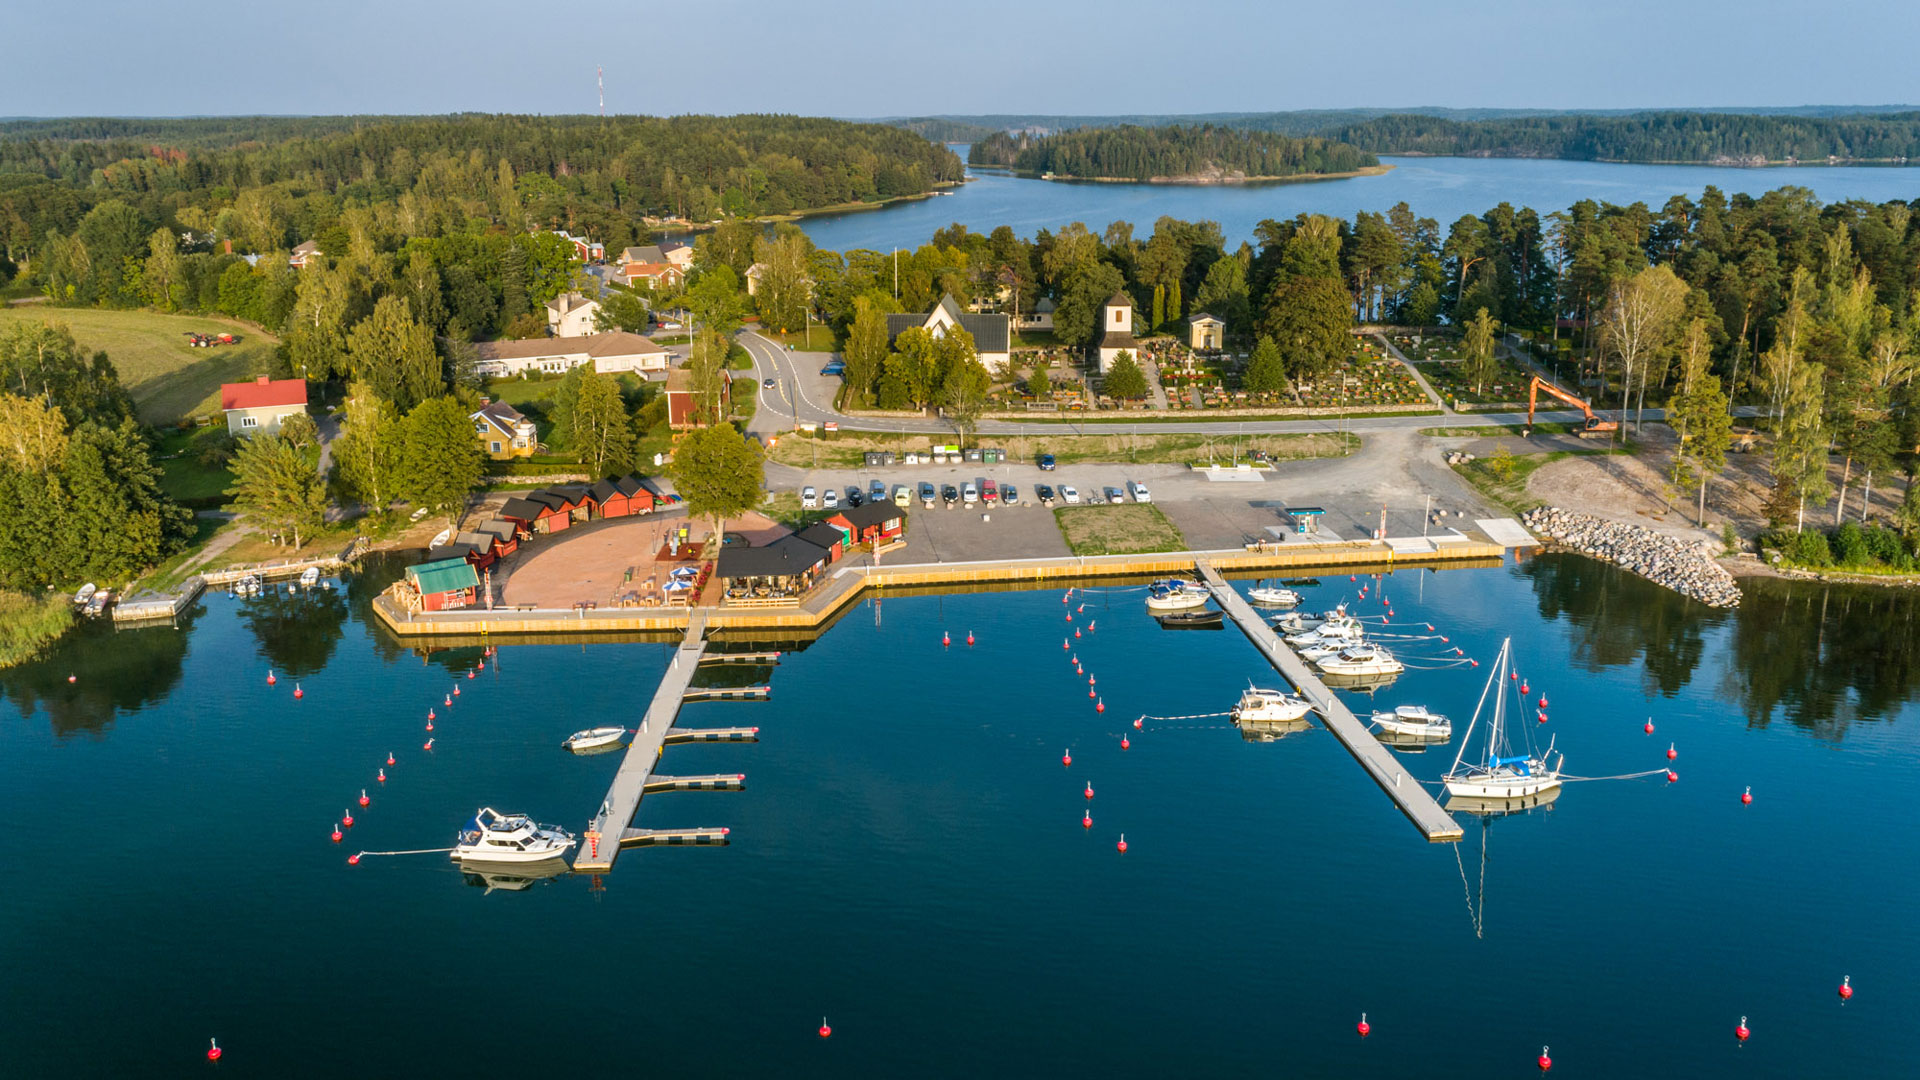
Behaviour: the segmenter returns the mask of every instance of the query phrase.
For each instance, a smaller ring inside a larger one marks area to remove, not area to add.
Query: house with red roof
[[[237,436],[266,432],[277,432],[283,420],[288,416],[305,413],[308,401],[308,384],[303,378],[273,380],[266,376],[259,376],[252,382],[221,385],[221,404],[230,433]]]

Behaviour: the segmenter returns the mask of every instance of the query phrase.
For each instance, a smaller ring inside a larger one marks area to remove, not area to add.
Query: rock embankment
[[[1712,542],[1689,543],[1633,524],[1611,521],[1554,507],[1538,507],[1522,516],[1523,523],[1534,532],[1562,546],[1618,566],[1710,606],[1726,608],[1738,606],[1741,595],[1732,575],[1714,559]]]

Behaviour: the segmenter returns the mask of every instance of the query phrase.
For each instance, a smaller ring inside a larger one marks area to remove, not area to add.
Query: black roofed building
[[[1095,343],[1095,357],[1096,371],[1104,376],[1120,352],[1125,351],[1138,360],[1138,344],[1132,333],[1133,321],[1133,301],[1123,292],[1118,292],[1103,305],[1101,312],[1101,335]]]
[[[890,348],[894,345],[899,335],[909,329],[921,328],[941,337],[950,329],[956,326],[967,331],[973,338],[979,360],[992,374],[1003,375],[1009,371],[1011,332],[1009,316],[1003,314],[965,312],[950,294],[946,294],[928,314],[890,314],[886,316]]]
[[[829,564],[829,552],[797,536],[789,535],[762,547],[723,546],[716,561],[716,575],[722,580],[723,594],[726,603],[743,603],[755,601],[794,601],[817,581]]]

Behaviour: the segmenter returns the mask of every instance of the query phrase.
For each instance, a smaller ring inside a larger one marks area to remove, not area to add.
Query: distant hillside
[[[1069,178],[1144,181],[1224,182],[1351,173],[1378,166],[1378,158],[1343,143],[1323,139],[1201,125],[1191,126],[1087,128],[1044,137],[1012,136],[1000,131],[970,146],[969,164],[1010,167],[1018,171]]]
[[[1911,140],[1920,106],[1813,106],[1654,110],[1449,109],[1443,108],[1310,110],[1169,115],[1126,115],[1000,114],[932,117],[881,121],[927,133],[938,124],[951,125],[948,141],[979,142],[989,130],[1043,136],[1072,131],[1123,127],[1203,126],[1335,139],[1375,153],[1541,157],[1588,160],[1711,162],[1751,162],[1799,159],[1883,160],[1920,155],[1899,149]]]

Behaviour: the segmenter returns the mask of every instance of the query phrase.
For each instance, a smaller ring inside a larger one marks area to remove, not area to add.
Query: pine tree
[[[1262,336],[1257,342],[1250,356],[1244,375],[1244,388],[1251,393],[1277,393],[1286,389],[1288,383],[1285,363],[1278,347],[1270,337]]]
[[[1130,351],[1122,350],[1116,356],[1106,372],[1103,387],[1106,394],[1119,399],[1134,400],[1144,398],[1150,393],[1145,375]]]

